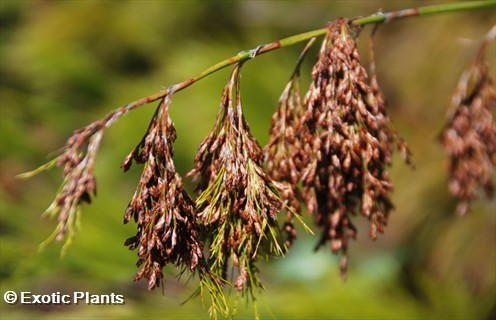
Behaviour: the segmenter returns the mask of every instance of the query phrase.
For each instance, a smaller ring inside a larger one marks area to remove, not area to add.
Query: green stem
[[[353,24],[363,25],[376,23],[387,22],[400,18],[404,18],[414,16],[424,16],[434,14],[456,11],[492,7],[496,7],[496,0],[489,1],[473,1],[433,5],[423,7],[408,9],[386,13],[376,13],[366,17],[354,20]]]
[[[254,49],[242,51],[236,55],[220,62],[210,67],[191,79],[173,85],[156,93],[130,103],[108,114],[102,121],[106,128],[123,115],[129,111],[162,98],[168,94],[182,90],[205,77],[226,67],[240,62],[248,60],[267,52],[284,47],[289,46],[326,34],[328,28],[322,28],[288,37],[278,41],[262,45]],[[403,18],[415,16],[422,16],[447,12],[496,7],[496,0],[488,1],[472,1],[434,5],[427,6],[384,13],[380,12],[372,14],[366,17],[356,19],[351,22],[357,25],[363,25],[381,23]]]

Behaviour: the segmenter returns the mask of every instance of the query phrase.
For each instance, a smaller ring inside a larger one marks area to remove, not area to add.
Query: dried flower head
[[[134,107],[131,103],[115,110],[108,114],[103,118],[75,131],[68,139],[61,155],[32,171],[18,175],[19,178],[28,178],[55,166],[63,167],[64,179],[61,186],[58,191],[56,197],[44,214],[53,217],[57,216],[59,222],[53,234],[39,246],[42,248],[55,238],[58,241],[62,241],[68,232],[69,236],[62,250],[62,255],[72,241],[75,231],[80,219],[80,205],[84,202],[91,203],[91,196],[96,196],[96,180],[93,173],[95,158],[105,129],[114,123]]]
[[[183,188],[182,179],[176,171],[172,158],[173,154],[172,144],[176,137],[175,129],[168,113],[168,107],[171,102],[168,94],[160,104],[152,120],[145,136],[138,145],[126,158],[121,167],[127,172],[133,160],[139,164],[145,164],[138,186],[124,216],[124,223],[129,222],[132,218],[138,225],[137,234],[126,241],[126,245],[132,250],[139,248],[137,265],[142,267],[135,277],[135,281],[139,280],[144,277],[148,280],[148,289],[158,287],[163,276],[162,268],[169,264],[194,271],[203,257],[202,244],[198,239],[198,229],[193,201]]]
[[[182,179],[176,171],[173,161],[173,151],[172,144],[176,138],[176,133],[171,119],[168,114],[171,94],[167,94],[159,105],[153,117],[146,134],[138,145],[126,158],[121,166],[126,172],[130,167],[133,160],[138,164],[145,164],[137,189],[125,212],[124,223],[129,222],[132,218],[138,225],[137,234],[126,240],[125,244],[132,250],[139,248],[137,266],[141,268],[134,278],[135,282],[143,278],[148,279],[148,286],[150,290],[158,287],[163,276],[162,270],[164,266],[171,264],[181,269],[181,274],[188,269],[192,272],[199,271],[201,291],[206,287],[211,295],[212,300],[211,315],[218,310],[227,315],[227,309],[221,286],[223,283],[209,272],[203,256],[203,244],[199,238],[200,232],[193,201],[183,187]]]
[[[284,224],[283,229],[286,234],[286,246],[290,247],[293,243],[297,235],[294,223],[294,216],[300,214],[301,208],[299,201],[302,197],[298,184],[301,176],[301,172],[308,160],[301,148],[302,148],[301,142],[296,135],[301,124],[301,118],[303,114],[303,108],[301,103],[299,86],[300,76],[300,66],[306,54],[315,41],[315,37],[309,41],[301,54],[294,71],[279,100],[278,108],[272,118],[270,130],[270,138],[268,143],[264,148],[264,161],[267,165],[267,171],[272,179],[287,184],[289,192],[282,193],[281,196],[285,204],[286,209],[286,220]]]
[[[294,214],[299,214],[301,211],[301,206],[298,200],[300,191],[297,186],[300,174],[301,162],[297,157],[299,148],[298,144],[299,140],[295,136],[295,127],[299,120],[302,110],[300,101],[298,77],[295,76],[290,79],[279,100],[279,107],[273,116],[270,131],[270,139],[268,144],[264,148],[264,161],[267,165],[267,171],[271,178],[282,183],[286,183],[288,191],[281,194],[283,200],[288,210],[286,210],[286,220],[283,229],[286,234],[286,246],[290,247],[296,238],[296,230],[294,224]]]
[[[303,150],[310,149],[313,156],[302,174],[303,194],[310,213],[315,214],[316,224],[324,229],[318,247],[329,241],[331,249],[334,253],[342,252],[341,270],[344,277],[346,271],[348,240],[355,237],[357,231],[350,218],[358,212],[370,220],[370,235],[373,240],[377,237],[377,232],[383,232],[390,211],[393,207],[389,198],[392,186],[386,167],[391,164],[394,141],[399,141],[397,133],[393,130],[386,112],[384,100],[374,75],[369,83],[367,72],[360,63],[355,38],[360,30],[357,26],[350,25],[347,20],[341,18],[329,24],[329,30],[323,42],[318,60],[312,71],[313,81],[304,100],[305,111],[303,116],[300,136],[304,145]],[[401,141],[400,144],[406,152],[406,147]]]
[[[44,213],[44,215],[58,218],[58,224],[54,232],[49,238],[40,245],[41,249],[54,239],[57,241],[62,241],[68,232],[68,238],[62,250],[62,255],[72,241],[77,226],[80,218],[80,204],[84,202],[91,203],[91,197],[96,195],[96,180],[93,174],[94,163],[96,154],[104,131],[104,124],[101,120],[74,131],[70,138],[68,139],[61,155],[37,169],[33,171],[19,175],[20,178],[26,178],[34,175],[55,165],[63,168],[64,180],[54,200]]]
[[[279,195],[284,187],[280,184],[273,181],[262,169],[262,150],[257,141],[251,134],[242,112],[241,98],[239,89],[241,63],[234,68],[230,79],[223,92],[220,108],[213,131],[202,141],[195,159],[196,166],[188,175],[193,176],[198,182],[198,190],[200,194],[196,202],[200,220],[206,228],[210,249],[209,263],[211,270],[226,279],[230,258],[238,275],[233,284],[241,294],[248,293],[254,298],[254,290],[262,287],[257,275],[258,271],[255,265],[258,256],[282,255],[283,246],[280,242],[277,214],[283,205]]]
[[[494,193],[494,167],[496,163],[496,124],[495,120],[496,102],[496,92],[493,81],[489,75],[487,63],[484,56],[486,44],[491,33],[489,33],[480,49],[474,64],[462,74],[447,114],[447,124],[442,133],[440,139],[448,155],[449,191],[458,201],[456,212],[460,215],[465,215],[470,208],[470,203],[478,198],[481,190],[485,191],[487,197],[492,197]],[[496,28],[492,28],[493,38]]]

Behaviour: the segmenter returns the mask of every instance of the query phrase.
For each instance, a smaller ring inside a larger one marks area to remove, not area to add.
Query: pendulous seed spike
[[[374,73],[369,77],[365,69],[360,63],[360,56],[357,49],[355,39],[359,32],[359,27],[350,25],[346,19],[341,18],[328,24],[328,32],[323,42],[318,60],[312,71],[312,82],[303,102],[304,111],[297,136],[305,154],[301,159],[312,159],[304,163],[301,177],[302,187],[302,195],[309,211],[314,215],[316,224],[323,229],[319,247],[329,241],[331,249],[334,253],[343,253],[340,269],[343,275],[346,270],[346,255],[349,239],[356,237],[356,231],[351,221],[351,216],[359,213],[370,221],[370,235],[373,239],[383,230],[392,206],[388,196],[393,187],[387,171],[395,143],[401,139],[393,129],[386,112],[385,101]],[[402,144],[407,151],[406,145]]]

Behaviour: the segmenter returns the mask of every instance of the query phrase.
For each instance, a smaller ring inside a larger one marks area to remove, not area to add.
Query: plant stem
[[[477,9],[481,8],[494,7],[496,6],[496,0],[489,1],[471,1],[427,6],[385,13],[381,13],[379,12],[366,17],[357,19],[352,22],[355,24],[362,25],[385,22],[401,18],[416,16],[423,16],[440,13],[464,10]]]
[[[242,51],[232,57],[222,61],[210,67],[191,79],[175,84],[156,93],[130,103],[108,114],[103,120],[106,128],[123,115],[129,111],[162,98],[168,94],[182,90],[205,77],[226,67],[236,63],[248,60],[267,52],[284,47],[289,46],[326,34],[328,28],[322,28],[288,37],[278,41],[262,45],[254,49]],[[472,1],[434,5],[389,12],[385,13],[379,12],[370,15],[366,17],[356,19],[352,21],[353,24],[358,25],[376,24],[413,16],[421,16],[456,11],[496,7],[496,0],[488,1]]]

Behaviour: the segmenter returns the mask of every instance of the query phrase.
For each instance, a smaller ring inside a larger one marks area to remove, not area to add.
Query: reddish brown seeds
[[[45,214],[58,217],[58,225],[54,233],[42,246],[54,238],[58,241],[62,241],[69,232],[69,237],[63,250],[65,250],[70,243],[75,231],[80,214],[79,207],[82,202],[91,203],[91,197],[96,195],[96,180],[93,174],[94,165],[96,154],[98,150],[104,129],[101,121],[99,121],[80,129],[76,130],[68,140],[61,155],[41,168],[47,168],[54,164],[63,168],[64,176],[64,180],[59,190],[55,199],[45,212]],[[25,174],[25,176],[29,176],[37,172]]]
[[[299,136],[308,161],[302,173],[303,193],[309,212],[315,215],[316,222],[323,230],[318,247],[329,241],[333,253],[341,252],[343,256],[341,266],[343,276],[346,270],[346,255],[349,239],[356,237],[356,229],[351,220],[352,215],[360,213],[370,221],[370,236],[375,239],[378,232],[382,232],[387,222],[387,218],[392,207],[389,197],[392,187],[386,168],[390,164],[394,143],[400,140],[392,128],[386,112],[384,100],[374,75],[369,81],[367,73],[360,63],[354,37],[360,31],[354,26],[350,26],[345,19],[339,19],[329,24],[329,31],[323,43],[318,60],[312,71],[313,81],[304,101],[305,112],[303,113]]]
[[[496,92],[493,80],[489,77],[488,67],[484,57],[486,40],[484,41],[475,62],[461,77],[456,91],[451,101],[447,116],[448,122],[441,135],[440,139],[445,148],[448,158],[449,184],[449,191],[457,200],[456,212],[460,215],[464,215],[469,211],[471,203],[480,197],[480,192],[484,191],[488,197],[492,197],[494,193],[494,167],[496,163],[496,123],[494,117],[496,109]]]
[[[193,201],[183,188],[182,179],[176,171],[172,158],[173,153],[172,144],[176,137],[175,130],[168,114],[168,107],[171,101],[168,94],[160,104],[152,120],[145,136],[137,147],[126,158],[121,166],[125,171],[129,169],[133,160],[139,164],[145,164],[138,186],[132,199],[127,208],[124,219],[125,224],[132,218],[138,225],[137,234],[126,241],[126,245],[132,250],[138,248],[139,259],[137,265],[141,268],[135,277],[136,281],[144,277],[148,280],[149,290],[158,287],[162,278],[162,268],[168,264],[172,264],[182,269],[186,268],[192,271],[196,269],[203,257],[202,244],[198,237],[199,233]]]
[[[300,120],[302,109],[300,101],[298,78],[294,77],[289,82],[279,100],[279,108],[273,116],[270,132],[270,140],[264,149],[264,156],[268,171],[272,179],[287,184],[286,191],[280,194],[287,208],[286,219],[283,229],[286,234],[286,246],[291,246],[296,237],[296,230],[294,226],[294,214],[299,214],[302,209],[298,200],[300,197],[300,191],[297,187],[302,167],[302,159],[299,158],[300,154],[299,149],[299,141],[296,137],[296,128]]]
[[[272,118],[270,130],[270,139],[268,143],[264,148],[264,160],[267,166],[267,171],[271,178],[287,185],[287,188],[281,194],[286,210],[286,220],[284,224],[283,229],[286,234],[286,239],[285,243],[288,248],[291,246],[296,238],[297,234],[294,224],[295,214],[298,219],[301,211],[301,206],[299,201],[302,197],[299,182],[302,170],[309,161],[309,157],[302,148],[301,138],[296,135],[302,133],[301,126],[301,119],[303,112],[303,108],[301,103],[299,87],[300,77],[300,66],[308,51],[315,41],[315,38],[310,40],[302,52],[298,60],[292,76],[279,99],[278,107]]]
[[[262,168],[262,150],[257,141],[251,134],[242,112],[240,89],[240,64],[234,68],[230,79],[224,90],[218,116],[213,130],[201,143],[195,160],[196,166],[189,174],[197,180],[200,194],[196,202],[200,221],[205,226],[210,255],[209,262],[212,271],[219,276],[227,277],[229,261],[231,258],[238,275],[233,285],[242,293],[248,293],[253,297],[256,290],[262,286],[258,278],[255,263],[259,256],[269,256],[282,254],[278,224],[276,219],[282,205],[282,201],[279,195],[283,188],[281,184],[272,181]]]

